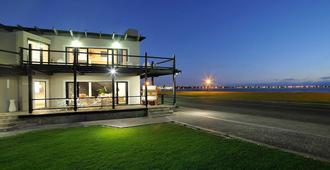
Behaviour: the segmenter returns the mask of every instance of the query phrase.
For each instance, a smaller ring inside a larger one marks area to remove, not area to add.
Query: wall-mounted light
[[[111,68],[109,71],[109,73],[112,75],[110,76],[114,76],[117,72],[115,68]]]
[[[82,45],[82,44],[78,39],[74,39],[76,40],[71,41],[71,46],[74,47],[81,47]]]
[[[121,45],[118,41],[114,41],[111,46],[112,48],[116,48],[117,49],[121,48]]]

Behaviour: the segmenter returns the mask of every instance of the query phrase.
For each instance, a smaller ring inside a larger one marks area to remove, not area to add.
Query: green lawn
[[[16,136],[0,139],[0,169],[330,169],[330,164],[305,158],[292,154],[252,144],[234,139],[226,139],[199,131],[169,123],[128,128],[113,128],[97,126],[51,130],[34,132],[27,133]]]

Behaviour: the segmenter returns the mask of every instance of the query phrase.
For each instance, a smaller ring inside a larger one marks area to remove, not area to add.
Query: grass
[[[177,92],[178,96],[198,97],[202,97],[213,98],[217,100],[229,100],[252,101],[260,101],[281,102],[286,102],[309,103],[317,103],[330,104],[330,93],[306,93],[278,92],[227,92],[201,91],[187,91],[183,92]]]
[[[90,127],[71,128],[32,132],[11,137],[0,139],[0,169],[330,169],[330,164],[301,157],[296,155],[233,139],[226,139],[206,133],[169,123],[128,128],[113,128],[96,126]]]

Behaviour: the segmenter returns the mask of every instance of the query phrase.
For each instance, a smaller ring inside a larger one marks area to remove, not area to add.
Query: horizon
[[[82,31],[88,31],[110,33],[114,32],[122,33],[129,28],[137,28],[146,39],[141,44],[141,53],[147,52],[151,55],[164,56],[170,56],[176,54],[178,67],[182,72],[178,79],[178,85],[199,85],[207,74],[214,77],[216,84],[227,85],[243,84],[286,83],[323,82],[330,83],[330,73],[328,69],[330,65],[330,29],[329,14],[330,1],[263,1],[259,0],[249,1],[240,0],[228,2],[209,1],[205,2],[178,1],[149,1],[144,3],[127,1],[114,2],[102,1],[95,1],[91,3],[87,1],[74,2],[58,1],[43,1],[37,0],[32,4],[28,1],[15,0],[11,1],[2,1],[4,8],[0,12],[0,23],[7,25],[37,26],[44,28],[70,29]],[[155,78],[158,85],[167,84],[168,78]],[[11,11],[16,11],[16,15],[12,15]],[[125,7],[125,13],[123,10],[120,6]]]

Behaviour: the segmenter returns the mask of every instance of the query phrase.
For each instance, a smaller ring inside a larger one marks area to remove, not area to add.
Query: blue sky
[[[71,1],[59,0],[53,1],[29,0],[3,0],[0,9],[0,22],[4,24],[42,27],[81,30],[123,33],[128,28],[135,28],[148,38],[142,42],[141,51],[152,55],[163,56],[169,56],[175,53],[178,60],[178,67],[183,71],[178,80],[178,85],[192,85],[199,84],[205,75],[213,75],[217,84],[224,85],[289,81],[295,82],[318,81],[330,76],[330,1],[326,0],[236,0],[230,1],[186,0],[163,0],[130,1],[126,0],[114,1]],[[165,78],[157,80],[159,85],[166,82]]]

